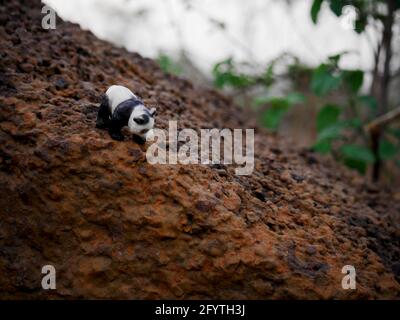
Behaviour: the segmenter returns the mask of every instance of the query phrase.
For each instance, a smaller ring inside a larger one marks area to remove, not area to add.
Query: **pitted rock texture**
[[[122,142],[112,141],[105,131],[95,129],[95,119],[101,93],[110,85],[116,83],[126,85],[142,97],[147,104],[158,107],[157,127],[166,128],[169,120],[178,120],[179,128],[251,128],[256,126],[249,114],[234,106],[229,99],[214,91],[193,86],[190,82],[162,73],[153,61],[113,46],[72,24],[58,21],[56,30],[42,30],[40,1],[0,1],[0,298],[49,299],[79,298],[144,299],[168,298],[173,299],[395,299],[400,297],[400,238],[399,233],[400,195],[371,184],[340,166],[307,150],[296,149],[289,142],[269,135],[256,127],[256,168],[251,176],[236,176],[232,167],[197,165],[150,165],[145,158],[146,146],[140,146],[127,138]],[[41,268],[49,263],[57,269],[57,290],[43,290]],[[341,285],[344,265],[353,265],[357,272],[357,290],[343,290]]]

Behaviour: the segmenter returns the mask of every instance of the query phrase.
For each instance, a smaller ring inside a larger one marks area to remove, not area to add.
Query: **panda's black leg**
[[[121,130],[123,127],[123,126],[120,121],[118,121],[114,119],[113,119],[109,121],[109,126],[108,130],[110,135],[112,139],[120,141],[124,141],[124,137],[121,131]]]
[[[103,96],[102,99],[102,100],[98,113],[96,123],[96,127],[102,129],[104,129],[108,127],[110,123],[110,119],[111,115],[109,105],[107,96]]]
[[[144,145],[146,141],[145,140],[143,137],[139,136],[134,134],[132,138],[133,141],[140,145]]]

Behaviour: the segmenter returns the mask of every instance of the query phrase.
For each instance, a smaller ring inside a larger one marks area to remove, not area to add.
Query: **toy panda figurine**
[[[110,136],[115,140],[122,141],[124,138],[121,129],[126,126],[128,127],[130,132],[134,134],[134,140],[142,145],[151,134],[154,124],[154,119],[156,112],[155,108],[148,109],[139,98],[126,87],[118,85],[114,85],[108,88],[103,98],[98,113],[96,124],[96,128],[108,129]]]

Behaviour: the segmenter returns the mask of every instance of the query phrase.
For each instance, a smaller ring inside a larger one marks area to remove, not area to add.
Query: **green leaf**
[[[363,96],[358,97],[359,102],[365,106],[369,107],[372,111],[376,111],[377,109],[377,102],[374,96],[365,95]]]
[[[322,154],[326,154],[330,152],[332,148],[331,143],[331,141],[327,140],[323,140],[321,141],[317,141],[312,147],[313,150]]]
[[[400,139],[400,128],[389,128],[388,127],[387,132],[393,136],[398,139]]]
[[[329,56],[328,59],[334,66],[337,66],[342,56],[342,54],[335,54],[337,55]]]
[[[343,123],[345,127],[348,127],[357,129],[361,128],[363,124],[361,119],[357,118],[353,118],[355,119],[344,120]]]
[[[265,105],[269,103],[276,104],[281,104],[285,103],[289,106],[297,104],[302,103],[305,101],[305,96],[299,93],[293,92],[294,93],[290,93],[285,97],[277,97],[269,95],[262,95],[254,98],[252,102],[253,105],[256,106]]]
[[[313,4],[312,5],[310,15],[311,13],[311,18],[314,24],[316,24],[317,23],[318,15],[320,11],[323,0],[314,0]]]
[[[320,132],[325,129],[331,126],[338,121],[339,116],[341,112],[341,110],[338,106],[334,105],[330,105],[328,104],[323,107],[318,113],[316,122],[317,132]]]
[[[347,144],[342,146],[340,150],[345,159],[349,159],[363,162],[368,163],[373,163],[375,162],[375,158],[373,154],[370,149],[364,146],[353,144]]]
[[[272,107],[280,108],[286,110],[288,110],[290,105],[288,100],[286,98],[282,97],[272,97],[270,100]]]
[[[271,100],[271,107],[269,108],[263,113],[262,118],[262,122],[264,126],[272,130],[277,130],[284,116],[288,110],[289,108],[289,104],[287,100],[283,98],[275,98]]]
[[[335,124],[335,125],[326,128],[319,133],[318,136],[317,142],[314,144],[312,148],[316,151],[323,154],[328,153],[332,150],[332,141],[341,138],[341,127]]]
[[[349,127],[349,120],[343,121],[336,120],[339,116],[341,110],[336,106],[332,105],[328,105],[324,107],[325,111],[319,115],[319,119],[317,121],[317,126],[320,130],[318,134],[317,142],[313,146],[314,150],[321,153],[329,153],[332,149],[332,143],[334,140],[343,139],[342,130],[347,127]],[[326,115],[322,114],[325,113]]]
[[[360,70],[345,70],[347,71],[343,71],[343,78],[346,84],[351,90],[353,93],[357,93],[361,87],[363,83],[364,76],[364,72]]]
[[[357,170],[360,174],[365,175],[365,174],[367,170],[367,163],[359,160],[345,158],[344,160],[344,164],[348,167]]]
[[[303,103],[305,102],[305,96],[303,94],[295,92],[291,92],[286,96],[286,100],[287,98],[289,104],[292,105]]]
[[[381,160],[389,160],[396,156],[399,150],[395,145],[384,139],[383,139],[380,141],[378,153]]]
[[[181,67],[176,63],[168,56],[162,53],[158,55],[157,62],[162,70],[166,73],[168,73],[176,75],[180,75],[182,72],[183,71]]]
[[[341,134],[342,126],[338,125],[333,125],[324,129],[320,132],[318,134],[318,141],[326,140],[330,140],[337,139],[341,137]]]
[[[365,16],[359,15],[359,16],[355,22],[355,31],[359,34],[363,32],[364,31],[367,24],[367,18]]]
[[[264,105],[270,102],[271,100],[271,96],[269,95],[260,95],[262,96],[258,96],[253,99],[252,104],[255,106],[259,106]]]
[[[253,79],[247,75],[241,74],[237,72],[232,57],[218,63],[213,67],[212,73],[214,77],[214,85],[218,88],[222,88],[226,86],[237,87],[245,87],[250,85],[253,83]]]
[[[266,87],[267,87],[271,86],[274,82],[274,73],[273,71],[274,65],[275,64],[271,63],[266,70],[262,76],[263,81],[263,85]]]
[[[341,82],[341,78],[336,76],[332,75],[327,65],[322,64],[314,70],[312,77],[311,86],[312,90],[316,95],[320,96],[324,95],[333,90],[338,88]]]
[[[335,15],[339,17],[340,15],[341,17],[343,7],[346,5],[346,1],[342,0],[330,0],[330,8]]]
[[[342,138],[342,130],[348,128],[359,128],[363,125],[360,119],[350,119],[348,120],[339,120],[324,128],[319,132],[318,133],[318,141],[327,140],[333,140]]]
[[[375,158],[373,154],[370,149],[360,145],[349,144],[347,145],[343,145],[340,150],[341,154],[342,154],[345,165],[358,171],[362,174],[365,174],[367,169],[368,164],[375,163]]]
[[[343,56],[348,54],[352,52],[348,50],[344,50],[334,55],[328,57],[328,61],[335,67],[337,67],[340,60]]]

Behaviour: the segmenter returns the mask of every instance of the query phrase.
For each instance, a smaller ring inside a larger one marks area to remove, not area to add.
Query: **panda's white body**
[[[136,95],[129,89],[123,86],[119,85],[111,85],[106,92],[107,98],[108,96],[110,110],[111,114],[113,114],[117,106],[121,103],[127,100],[134,98],[134,99],[138,99]]]
[[[154,117],[156,109],[154,108],[149,110],[137,96],[132,91],[125,87],[120,85],[112,85],[106,92],[106,98],[102,103],[99,110],[96,126],[100,128],[108,128],[112,138],[116,140],[123,140],[120,130],[123,126],[127,126],[130,132],[146,140],[152,136],[152,130],[154,126]]]

